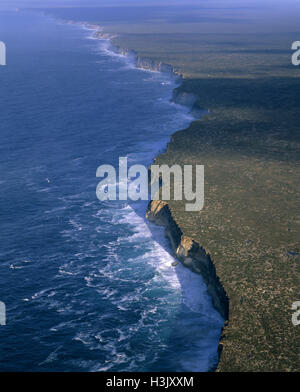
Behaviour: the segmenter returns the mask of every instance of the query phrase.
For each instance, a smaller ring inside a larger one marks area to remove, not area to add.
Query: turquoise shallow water
[[[164,371],[206,371],[216,365],[217,347],[223,321],[213,307],[202,278],[179,265],[175,269],[171,266],[173,259],[161,228],[153,226],[144,220],[146,202],[100,202],[96,197],[96,168],[102,164],[117,164],[119,156],[127,156],[130,165],[134,163],[150,164],[155,155],[165,147],[172,133],[187,126],[191,120],[186,109],[168,102],[175,83],[163,75],[135,69],[128,59],[110,53],[108,41],[91,40],[91,32],[78,27],[64,25],[42,15],[25,13],[0,13],[0,40],[5,42],[8,50],[7,67],[0,67],[1,90],[0,157],[0,226],[1,236],[0,259],[0,298],[7,306],[7,325],[0,327],[0,370],[75,371]]]

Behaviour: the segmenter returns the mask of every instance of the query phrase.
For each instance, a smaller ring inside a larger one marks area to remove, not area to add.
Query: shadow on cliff
[[[137,215],[143,219],[149,230],[154,241],[159,244],[170,257],[170,269],[173,269],[180,286],[181,304],[174,319],[170,320],[171,326],[171,332],[167,339],[164,349],[155,360],[155,363],[149,365],[148,372],[157,369],[157,364],[162,371],[214,371],[217,367],[219,359],[219,353],[218,349],[222,331],[224,320],[213,306],[212,299],[208,293],[207,288],[201,275],[191,271],[180,262],[176,266],[172,266],[172,261],[177,260],[169,240],[165,235],[165,228],[149,221],[145,217],[147,202],[130,203]],[[181,356],[178,361],[178,352],[181,352]],[[175,359],[170,361],[170,357]]]

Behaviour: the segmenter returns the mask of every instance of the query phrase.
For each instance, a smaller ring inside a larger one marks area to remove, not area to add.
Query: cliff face
[[[155,223],[165,228],[165,233],[170,241],[173,250],[177,258],[181,261],[183,265],[190,269],[195,273],[201,274],[207,286],[208,292],[212,298],[214,306],[225,320],[228,320],[229,307],[229,303],[227,295],[216,274],[215,266],[210,257],[202,247],[192,239],[184,235],[173,217],[170,209],[167,203],[163,201],[151,201],[148,206],[146,213],[146,218]],[[114,52],[121,55],[129,57],[134,63],[136,68],[144,69],[163,73],[175,79],[179,82],[182,82],[183,78],[182,74],[176,70],[171,65],[138,55],[136,51],[121,47],[113,43],[113,37],[99,31],[96,31],[94,35],[97,39],[110,39],[110,49]],[[208,112],[197,105],[197,95],[174,88],[171,100],[170,101],[190,108],[190,113],[195,117],[199,117]],[[219,354],[221,354],[222,348],[222,342],[219,345]]]
[[[180,76],[174,69],[171,65],[158,61],[155,61],[141,56],[137,56],[136,66],[137,68],[148,69],[154,71],[161,72],[168,75],[178,77]]]
[[[261,78],[261,65],[257,78],[251,72],[251,78],[237,77],[236,69],[241,70],[240,75],[245,74],[244,62],[236,63],[231,77],[220,77],[220,71],[224,71],[223,58],[224,52],[220,51],[220,68],[216,68],[214,60],[210,70],[215,77],[208,77],[206,69],[208,62],[198,61],[196,73],[200,78],[185,78],[182,84],[173,91],[172,101],[190,108],[192,114],[205,113],[203,107],[210,109],[214,114],[191,124],[190,128],[174,133],[163,157],[156,157],[156,164],[167,164],[171,162],[200,162],[205,165],[209,178],[210,192],[206,192],[205,211],[200,220],[197,214],[186,216],[178,206],[160,201],[151,201],[146,214],[148,219],[164,227],[175,254],[184,265],[203,276],[216,308],[224,318],[228,320],[229,304],[226,291],[230,298],[230,323],[225,327],[220,348],[224,347],[218,367],[218,371],[299,371],[299,356],[296,348],[299,341],[299,332],[291,323],[290,306],[298,296],[299,278],[296,268],[297,259],[289,254],[288,249],[294,250],[299,241],[299,226],[296,219],[299,208],[298,188],[300,182],[295,180],[299,174],[297,139],[292,142],[291,135],[296,135],[297,123],[297,96],[300,87],[295,84],[296,78],[286,77],[279,79],[274,67],[264,67],[273,78]],[[135,51],[121,48],[112,44],[110,48],[117,53],[132,57],[137,67],[169,73],[173,76],[183,78],[172,66],[139,56]],[[109,34],[105,34],[95,27],[95,37],[110,40],[116,38]],[[187,73],[188,58],[182,54],[184,60],[181,67]],[[278,89],[283,89],[281,106],[278,103]],[[213,255],[213,261],[201,245]],[[216,276],[215,265],[221,281]],[[207,42],[202,50],[207,51]],[[290,69],[280,67],[290,73]]]
[[[115,37],[97,30],[94,34],[94,37],[100,39],[110,39],[111,43],[110,49],[115,53],[129,57],[133,60],[136,68],[144,69],[163,73],[175,78],[181,80],[182,76],[181,73],[174,69],[172,65],[164,63],[160,61],[153,60],[149,58],[142,56],[138,55],[136,51],[121,47],[112,42]]]
[[[172,65],[159,61],[154,60],[140,55],[134,50],[122,47],[113,42],[115,36],[98,30],[94,33],[94,38],[109,40],[110,42],[110,50],[117,54],[125,56],[132,60],[136,68],[138,68],[162,73],[174,79],[180,83],[183,81],[183,76],[181,72],[175,69]],[[197,96],[190,92],[182,91],[181,89],[175,88],[172,93],[171,102],[188,107],[190,109],[190,113],[196,118],[198,118],[205,114],[207,114],[207,110],[205,110],[199,106],[197,100]],[[93,26],[89,26],[87,27],[96,28]]]
[[[155,223],[165,228],[165,233],[169,240],[176,256],[184,265],[196,273],[201,274],[207,286],[209,294],[212,296],[214,306],[226,321],[228,318],[229,305],[227,295],[216,274],[215,267],[210,257],[200,245],[192,239],[184,235],[174,219],[167,203],[159,200],[160,201],[151,201],[146,212],[146,218]]]

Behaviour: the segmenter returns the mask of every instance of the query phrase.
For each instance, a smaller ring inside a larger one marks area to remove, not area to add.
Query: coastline
[[[187,216],[180,203],[167,202],[171,219],[189,239],[195,239],[197,244],[202,244],[208,254],[213,255],[213,264],[223,287],[230,298],[230,324],[225,323],[220,344],[218,371],[288,371],[299,371],[299,359],[297,355],[298,330],[291,324],[291,305],[298,295],[299,279],[299,224],[298,211],[299,177],[299,132],[298,121],[300,84],[296,68],[287,68],[286,57],[278,55],[278,49],[285,51],[284,42],[277,43],[277,36],[271,35],[263,42],[256,38],[249,47],[269,50],[267,58],[261,55],[261,51],[245,51],[243,38],[233,35],[231,41],[222,43],[221,51],[216,51],[216,45],[220,50],[219,33],[214,33],[209,43],[207,35],[192,42],[185,37],[166,35],[169,30],[162,33],[165,39],[151,41],[156,34],[133,36],[112,35],[119,30],[112,26],[108,35],[101,31],[104,40],[117,42],[120,47],[132,47],[138,52],[158,60],[162,59],[185,71],[180,86],[174,88],[172,98],[192,106],[196,111],[203,107],[210,108],[211,115],[190,123],[189,127],[173,133],[170,141],[163,139],[168,149],[155,158],[157,164],[171,164],[175,160],[180,163],[205,161],[207,183],[205,205],[205,213]],[[85,26],[89,30],[99,28],[95,24],[69,21],[70,24]],[[193,50],[187,57],[183,55],[180,41],[187,47],[193,46]],[[207,52],[207,46],[216,55],[202,62],[201,56]],[[56,21],[66,24],[66,20],[55,17]],[[248,66],[242,61],[246,55],[249,61]],[[163,229],[159,229],[159,237],[163,238]],[[147,214],[153,208],[149,204]],[[274,53],[269,48],[275,48]]]
[[[134,68],[146,70],[153,72],[159,72],[168,76],[180,85],[174,88],[170,102],[190,108],[190,113],[194,118],[195,120],[200,119],[203,115],[208,113],[208,110],[198,106],[197,103],[197,95],[187,91],[179,92],[176,89],[182,85],[184,78],[182,73],[172,65],[161,61],[157,61],[147,57],[141,56],[134,50],[117,45],[113,40],[118,36],[104,32],[101,26],[84,22],[75,22],[71,20],[67,21],[61,21],[62,24],[76,25],[80,27],[93,32],[92,36],[94,39],[105,40],[109,43],[109,50],[113,53],[130,58],[134,62]]]
[[[179,263],[175,266],[173,253],[162,227],[158,227],[144,218],[149,200],[137,202],[126,201],[102,203],[95,199],[95,169],[102,163],[110,163],[117,167],[119,156],[127,156],[129,165],[138,164],[151,165],[154,156],[164,150],[174,130],[186,128],[193,119],[184,106],[168,103],[177,84],[167,76],[160,73],[134,69],[132,60],[111,53],[107,42],[91,39],[92,32],[73,26],[67,26],[39,13],[30,13],[26,16],[11,14],[11,26],[20,26],[22,21],[28,26],[35,26],[22,37],[28,56],[31,77],[26,80],[27,91],[22,88],[10,92],[8,84],[1,92],[11,101],[25,102],[21,118],[37,118],[34,124],[24,121],[24,128],[15,134],[17,143],[23,146],[22,139],[32,152],[29,160],[25,157],[26,176],[24,182],[28,203],[33,198],[39,202],[31,208],[35,218],[29,226],[24,219],[24,232],[32,239],[23,243],[21,250],[3,265],[8,278],[14,280],[16,276],[40,276],[40,281],[29,288],[18,277],[21,301],[14,299],[15,313],[21,324],[25,304],[30,307],[28,321],[37,325],[37,334],[28,336],[28,345],[34,340],[36,344],[32,350],[24,342],[26,332],[12,318],[6,341],[8,346],[15,347],[13,356],[5,355],[2,361],[5,369],[34,370],[68,369],[72,371],[191,371],[195,372],[213,370],[217,365],[217,351],[223,320],[213,306],[203,278]],[[31,236],[32,226],[41,228],[51,240],[45,243],[45,236]],[[13,129],[14,116],[8,116],[7,129]],[[35,54],[44,52],[46,41],[47,55],[37,61]],[[16,73],[10,72],[9,84],[14,83]],[[14,342],[13,336],[19,328],[19,342]],[[4,301],[10,296],[10,284],[5,292]],[[51,122],[47,121],[49,113],[56,113]],[[13,229],[7,232],[13,240],[15,236]],[[59,332],[64,330],[64,337],[60,343]],[[34,72],[37,63],[41,65],[39,73]],[[58,49],[60,54],[59,62],[54,54]],[[34,141],[26,138],[26,134],[32,134]],[[74,294],[70,304],[68,292]],[[70,328],[66,327],[66,317],[70,322]],[[59,353],[50,361],[53,352]],[[23,263],[19,257],[32,263]],[[44,103],[49,110],[43,112]],[[50,345],[43,345],[45,338]],[[35,163],[43,165],[36,169]],[[12,249],[8,242],[6,250]],[[13,196],[9,202],[13,206]]]
[[[188,268],[194,273],[201,275],[207,287],[207,290],[212,299],[213,305],[224,320],[224,324],[221,333],[218,348],[218,362],[216,366],[212,371],[217,371],[220,363],[220,359],[223,349],[222,339],[224,338],[224,327],[228,325],[229,315],[229,298],[216,273],[216,268],[210,254],[196,241],[192,238],[184,235],[180,227],[172,215],[171,209],[167,202],[150,200],[145,215],[146,219],[155,224],[164,227],[164,232],[170,243],[174,256],[181,262],[184,267]],[[183,82],[183,74],[181,73],[171,65],[138,55],[136,51],[116,45],[113,40],[116,36],[104,32],[100,26],[83,22],[66,21],[67,24],[74,24],[86,29],[94,32],[92,36],[94,39],[105,40],[109,42],[109,50],[118,55],[129,57],[133,62],[135,68],[140,69],[163,73],[176,81],[180,85],[173,89],[172,95],[170,102],[190,108],[190,113],[195,118],[191,123],[209,112],[197,105],[197,96],[193,93],[182,91],[178,92],[178,87],[181,87]],[[152,158],[155,162],[156,157]]]
[[[173,255],[183,266],[189,269],[196,274],[201,275],[207,287],[208,294],[211,296],[213,306],[218,312],[224,320],[224,322],[221,332],[217,351],[218,359],[216,366],[209,371],[219,371],[220,358],[223,350],[222,340],[224,337],[224,328],[228,325],[229,313],[229,301],[228,296],[219,278],[216,273],[216,267],[209,253],[196,241],[192,237],[185,236],[183,232],[173,216],[169,204],[163,201],[151,201],[149,203],[145,212],[145,218],[156,225],[164,228],[165,236],[169,241]],[[170,102],[187,107],[193,119],[187,128],[196,120],[200,119],[204,115],[210,112],[197,105],[197,96],[191,92],[183,91],[178,91],[183,84],[184,79],[183,74],[176,69],[172,65],[141,56],[135,51],[127,48],[123,48],[113,42],[116,35],[109,34],[104,32],[101,26],[84,22],[79,22],[59,20],[63,24],[75,25],[84,29],[92,32],[92,39],[104,40],[108,42],[109,46],[108,50],[115,54],[130,58],[133,62],[134,68],[163,73],[173,79],[178,84],[173,90]],[[157,156],[152,158],[155,163]]]

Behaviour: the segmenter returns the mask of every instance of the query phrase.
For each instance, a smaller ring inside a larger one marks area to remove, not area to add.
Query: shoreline
[[[151,200],[145,212],[146,219],[158,226],[164,227],[165,237],[168,239],[175,258],[179,260],[184,267],[188,268],[194,273],[201,275],[207,287],[207,290],[212,299],[213,306],[219,313],[224,320],[224,324],[221,331],[218,349],[218,362],[216,366],[212,371],[218,371],[218,367],[220,362],[220,357],[223,349],[222,340],[224,336],[224,327],[228,325],[229,313],[229,300],[227,294],[216,273],[215,265],[210,255],[200,244],[189,237],[185,236],[173,216],[170,208],[167,202]],[[175,90],[182,85],[183,79],[183,75],[171,65],[158,61],[154,61],[149,58],[139,56],[136,51],[121,47],[112,41],[116,36],[104,32],[101,26],[82,22],[74,22],[70,20],[61,22],[64,24],[76,25],[89,31],[93,31],[92,38],[101,40],[105,40],[109,42],[111,52],[132,59],[134,63],[134,68],[146,70],[153,72],[160,72],[172,78],[172,79],[180,85],[173,89],[172,95],[170,102],[190,108],[190,113],[194,118],[190,124],[194,121],[201,118],[203,114],[207,114],[209,111],[198,107],[196,103],[197,96],[188,92],[179,92]],[[152,159],[155,163],[156,156]]]
[[[157,61],[147,57],[141,56],[134,50],[122,47],[114,43],[113,40],[118,36],[109,33],[105,33],[101,26],[92,24],[85,22],[75,22],[71,20],[63,21],[60,23],[78,26],[86,30],[93,31],[92,38],[94,39],[105,40],[109,43],[110,47],[109,49],[112,53],[132,59],[135,68],[145,70],[152,72],[158,72],[167,75],[179,85],[173,89],[172,96],[169,102],[184,106],[190,109],[189,113],[194,117],[193,121],[201,118],[204,114],[208,114],[210,110],[197,106],[197,97],[195,94],[188,92],[181,92],[179,93],[175,90],[182,85],[184,78],[183,74],[172,65],[161,61]]]
[[[146,38],[139,31],[134,36],[130,23],[116,36],[117,28],[108,23],[103,29],[112,31],[103,39],[112,40],[121,47],[131,47],[148,57],[158,60],[163,59],[184,71],[182,84],[174,88],[173,83],[168,95],[180,100],[187,93],[193,93],[197,100],[193,105],[197,110],[206,107],[211,115],[196,121],[189,120],[190,126],[183,125],[179,131],[168,132],[168,138],[164,139],[163,145],[167,145],[166,150],[160,153],[153,152],[156,164],[171,164],[175,160],[180,163],[201,161],[205,163],[207,183],[205,202],[205,213],[187,215],[180,203],[168,202],[170,214],[182,232],[211,254],[221,285],[229,296],[230,322],[224,324],[221,338],[219,362],[216,370],[224,372],[275,371],[290,372],[299,370],[299,360],[295,346],[299,338],[298,331],[291,322],[291,305],[298,295],[299,277],[297,266],[299,259],[299,221],[297,217],[299,209],[299,181],[294,181],[299,175],[299,129],[297,121],[300,86],[297,68],[287,67],[284,42],[277,42],[278,34],[273,33],[262,39],[249,33],[245,35],[254,50],[245,51],[244,38],[232,33],[232,39],[221,43],[222,33],[215,31],[210,35],[204,35],[198,40],[192,41],[184,36],[173,36],[172,26],[179,34],[178,24],[172,23],[162,34],[162,39],[156,39],[155,29],[151,28]],[[71,16],[57,17],[42,10],[42,13],[64,25]],[[86,30],[100,28],[91,22],[73,22],[69,24],[85,26]],[[109,51],[109,43],[103,42],[108,55],[119,56]],[[215,55],[203,58],[208,49]],[[191,52],[183,51],[181,44],[188,48],[192,46]],[[163,238],[163,228],[161,227],[157,238]],[[269,56],[261,56],[263,47]],[[248,60],[246,68],[243,60],[246,55]],[[127,60],[128,65],[133,68],[132,60]]]

